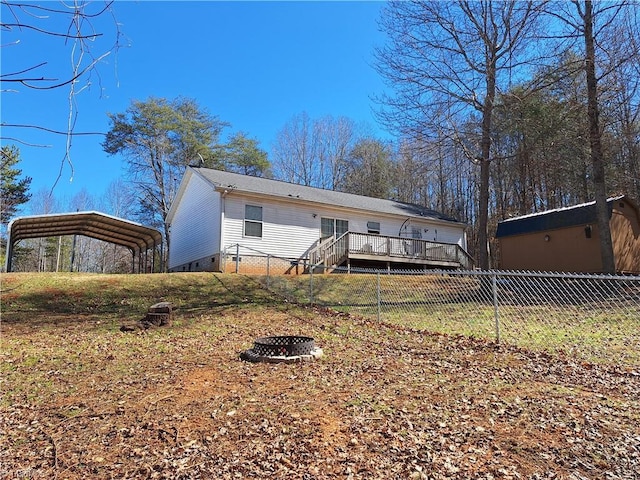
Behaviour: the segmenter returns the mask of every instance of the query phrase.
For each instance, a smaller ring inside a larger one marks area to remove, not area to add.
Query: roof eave
[[[260,198],[277,198],[292,203],[302,203],[315,206],[325,207],[329,204],[325,203],[289,195],[270,194],[240,189],[216,184],[212,184],[216,191],[224,195],[228,195],[232,193],[239,193],[249,197]],[[390,218],[408,218],[426,221],[443,225],[456,225],[466,227],[466,223],[455,220],[442,219],[434,217],[411,214],[406,214],[386,212],[376,212],[376,215],[381,215]],[[346,211],[364,213],[371,213],[371,210],[341,205],[331,205],[331,208]]]

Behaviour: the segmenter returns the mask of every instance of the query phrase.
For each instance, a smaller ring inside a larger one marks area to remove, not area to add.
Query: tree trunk
[[[480,180],[478,228],[478,265],[480,269],[487,270],[490,268],[489,261],[488,238],[488,212],[489,190],[489,171],[490,161],[483,158],[480,164]]]
[[[480,269],[487,270],[490,268],[490,264],[488,242],[488,213],[489,195],[490,177],[492,117],[494,105],[496,85],[496,67],[494,54],[487,62],[486,83],[487,89],[483,107],[482,120],[481,154],[480,165],[480,182],[478,224],[478,261]]]
[[[591,0],[585,0],[584,23],[584,34],[586,53],[585,63],[588,101],[588,113],[590,133],[590,146],[597,219],[599,235],[603,273],[615,273],[615,261],[610,228],[605,179],[604,159],[601,140],[601,133],[599,123],[597,82],[595,70],[595,42],[593,32],[593,8]]]

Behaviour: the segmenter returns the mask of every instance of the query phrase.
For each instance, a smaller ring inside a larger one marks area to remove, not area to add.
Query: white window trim
[[[373,235],[380,235],[381,231],[381,222],[377,221],[368,221],[367,224],[367,233]],[[372,224],[377,224],[377,230],[376,228],[372,228]]]
[[[249,204],[245,204],[244,208],[243,229],[243,237],[251,238],[256,239],[262,239],[264,235],[264,224],[263,215],[264,211],[262,206],[258,205]],[[261,220],[253,220],[247,218],[247,207],[251,207],[260,208],[261,216]],[[246,227],[247,223],[260,224],[260,236],[254,235],[248,235],[246,232]]]
[[[333,238],[337,238],[337,222],[340,221],[345,222],[347,226],[347,233],[349,230],[349,221],[348,219],[332,217],[321,217],[320,237],[323,238],[330,238],[328,237],[322,237],[323,234],[322,229],[322,219],[326,219],[334,221],[333,222],[333,235],[332,233]]]

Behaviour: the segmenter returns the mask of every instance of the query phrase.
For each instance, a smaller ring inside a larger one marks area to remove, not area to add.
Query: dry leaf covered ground
[[[203,274],[130,276],[5,274],[2,278],[2,313],[0,433],[0,478],[69,479],[151,478],[398,479],[640,479],[640,379],[635,372],[612,365],[579,364],[568,358],[540,354],[461,337],[435,335],[319,309],[306,309],[282,302],[244,276]],[[282,334],[311,335],[326,354],[320,361],[294,364],[250,364],[238,358],[260,336]],[[172,327],[124,333],[118,327],[143,316],[146,307],[163,299],[177,306]]]

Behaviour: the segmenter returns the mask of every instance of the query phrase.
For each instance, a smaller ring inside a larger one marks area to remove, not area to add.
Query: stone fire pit
[[[241,353],[240,358],[248,362],[290,363],[304,361],[311,361],[321,357],[323,354],[322,349],[317,347],[312,337],[286,335],[288,336],[277,336],[261,337],[255,340],[252,348]]]

